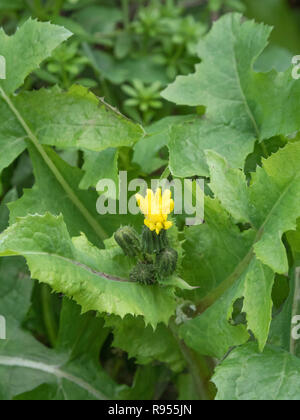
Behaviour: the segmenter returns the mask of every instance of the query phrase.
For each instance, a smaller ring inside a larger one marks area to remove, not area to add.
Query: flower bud
[[[130,257],[134,257],[140,254],[141,250],[141,245],[139,236],[135,230],[135,229],[129,226],[124,226],[119,229],[115,234],[114,239],[115,237],[115,240],[122,249],[125,254],[126,255]]]
[[[157,278],[157,272],[155,267],[154,264],[152,264],[138,263],[133,269],[130,275],[130,279],[131,281],[140,283],[146,285],[152,285],[156,282]]]
[[[157,255],[156,261],[156,265],[158,272],[159,273],[161,277],[167,277],[171,276],[175,272],[178,260],[178,255],[177,251],[171,248],[166,248]]]
[[[142,235],[142,248],[143,252],[150,254],[159,253],[168,246],[168,239],[166,230],[163,230],[157,235],[156,231],[151,231],[148,227],[144,226],[143,228]]]

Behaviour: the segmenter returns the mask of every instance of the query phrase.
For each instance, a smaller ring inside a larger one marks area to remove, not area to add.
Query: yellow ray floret
[[[158,188],[155,194],[152,190],[148,189],[146,197],[142,197],[140,194],[136,194],[137,203],[145,217],[145,225],[152,231],[156,231],[158,236],[162,229],[169,230],[173,225],[172,221],[168,221],[168,216],[174,209],[174,201],[171,197],[171,191],[167,190],[162,194],[161,188]]]

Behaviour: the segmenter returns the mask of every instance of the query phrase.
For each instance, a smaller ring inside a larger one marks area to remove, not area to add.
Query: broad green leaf
[[[205,225],[189,228],[186,233],[186,241],[184,245],[185,255],[183,262],[182,276],[188,281],[199,289],[189,296],[197,305],[201,314],[181,326],[180,333],[189,346],[202,354],[212,355],[221,358],[231,346],[242,344],[249,338],[245,326],[235,326],[229,323],[232,317],[234,302],[243,297],[243,310],[246,314],[248,329],[252,331],[259,342],[260,349],[263,349],[268,337],[272,313],[272,302],[271,295],[274,278],[274,272],[255,258],[253,251],[255,233],[252,229],[241,233],[217,201],[206,197],[205,212]]]
[[[279,46],[270,44],[254,64],[254,68],[256,72],[268,72],[273,69],[278,72],[282,72],[286,71],[290,67],[292,60],[293,54],[288,50]]]
[[[81,306],[84,312],[95,309],[99,312],[112,313],[123,317],[128,314],[135,316],[140,315],[144,317],[146,325],[150,324],[155,328],[159,322],[168,323],[169,318],[175,313],[176,301],[173,287],[145,286],[135,283],[129,282],[129,273],[134,263],[126,258],[118,246],[110,247],[105,250],[100,250],[89,243],[84,235],[72,241],[62,217],[47,214],[43,216],[36,215],[17,219],[15,224],[7,229],[0,237],[0,255],[21,255],[25,256],[33,278],[50,285],[54,291],[60,292],[73,299]]]
[[[171,130],[169,146],[170,154],[170,168],[174,176],[183,177],[188,177],[196,175],[209,176],[209,172],[205,155],[205,151],[208,147],[226,157],[233,167],[242,167],[246,156],[252,152],[253,148],[253,135],[247,136],[233,127],[215,123],[211,121],[202,119],[194,122],[189,122],[176,126]]]
[[[226,156],[233,167],[243,167],[245,158],[253,148],[256,139],[263,140],[280,134],[285,135],[292,133],[300,129],[299,121],[298,100],[300,85],[294,80],[290,68],[283,73],[272,71],[268,73],[255,73],[253,69],[254,62],[267,45],[271,29],[263,24],[258,24],[253,21],[243,21],[241,14],[227,14],[214,25],[211,31],[199,45],[198,54],[203,60],[201,64],[197,66],[196,73],[189,76],[181,76],[163,92],[163,97],[175,103],[193,106],[203,105],[207,107],[206,119],[205,123],[207,140],[205,149],[209,149],[221,152],[218,142],[227,145]],[[195,155],[203,160],[203,145],[196,143],[196,138],[201,139],[205,136],[205,128],[199,125],[197,135],[195,127],[193,135],[193,153],[181,158],[184,168],[188,168],[189,164],[193,165],[193,175],[207,175],[207,170],[203,165],[196,167],[198,173],[195,173]],[[175,143],[176,147],[171,153],[174,173],[180,172],[181,149],[185,148],[188,137],[183,137]]]
[[[118,111],[106,104],[85,88],[75,84],[68,92],[63,92],[57,87],[48,90],[44,89],[37,91],[29,92],[25,92],[17,96],[14,100],[14,105],[21,112],[24,119],[30,126],[41,144],[53,145],[62,148],[72,148],[85,149],[99,152],[111,147],[133,146],[144,134],[142,127],[133,123],[121,115]]]
[[[231,322],[234,303],[240,298],[244,298],[242,312],[246,312],[247,323],[248,329],[251,330],[258,340],[261,351],[266,344],[272,317],[272,305],[271,294],[274,281],[274,275],[268,267],[264,266],[257,260],[253,260],[245,272],[240,278],[215,304],[211,306],[202,314],[182,325],[180,329],[180,335],[188,345],[198,352],[205,355],[210,355],[219,358],[223,357],[230,347],[239,345],[245,343],[249,338],[244,325],[235,325]]]
[[[296,220],[300,215],[299,209],[300,191],[300,161],[299,157],[300,149],[300,142],[289,144],[267,159],[263,161],[263,166],[258,168],[256,173],[252,174],[252,181],[249,188],[245,177],[241,171],[230,168],[225,160],[213,152],[208,152],[208,158],[212,180],[210,186],[225,208],[240,222],[250,222],[257,233],[254,248],[257,257],[265,264],[272,268],[274,272],[284,274],[288,272],[288,262],[285,248],[282,241],[282,237],[285,232],[296,229]],[[282,168],[286,166],[286,162],[290,162],[284,172]]]
[[[167,364],[173,371],[180,372],[184,368],[185,364],[178,346],[177,342],[172,333],[165,325],[159,324],[155,330],[150,326],[146,327],[142,317],[134,318],[131,316],[126,316],[122,321],[120,318],[109,316],[106,320],[106,326],[113,328],[114,339],[113,346],[125,350],[130,358],[135,358],[138,364],[148,364],[154,361],[159,361]]]
[[[6,330],[8,337],[15,332],[15,330],[24,319],[29,307],[33,285],[28,273],[24,259],[21,257],[11,258],[7,257],[0,259],[0,314],[6,318],[7,326]],[[0,345],[4,346],[5,342],[0,341]]]
[[[258,352],[255,344],[248,344],[248,345],[235,349],[226,360],[217,367],[213,381],[218,389],[217,400],[269,400],[274,401],[285,400],[289,401],[294,400],[299,400],[300,374],[300,360],[289,353],[272,347],[267,347],[262,354]]]
[[[19,28],[13,36],[7,36],[3,30],[0,30],[0,54],[6,59],[6,79],[0,81],[0,87],[4,90],[7,95],[14,93],[16,89],[22,85],[26,77],[41,64],[42,61],[49,57],[55,48],[72,35],[69,31],[62,27],[43,22],[44,23],[29,19]]]
[[[104,327],[104,321],[97,317],[95,313],[91,311],[82,315],[80,306],[76,304],[68,298],[64,298],[63,301],[60,317],[60,322],[58,336],[55,348],[60,352],[68,352],[71,361],[77,358],[84,358],[86,354],[92,359],[95,364],[99,364],[99,352],[108,336],[109,330]],[[77,322],[73,322],[75,318]]]
[[[47,23],[43,23],[29,19],[16,32],[13,36],[7,36],[2,28],[0,31],[0,55],[4,57],[6,70],[6,79],[0,81],[0,145],[1,149],[0,164],[0,173],[16,159],[26,148],[25,139],[27,135],[22,128],[16,121],[11,110],[7,106],[2,99],[4,94],[8,96],[14,93],[17,88],[21,87],[26,77],[41,64],[42,61],[51,55],[52,51],[60,44],[71,36],[71,33],[64,28]]]
[[[133,162],[139,165],[144,173],[150,174],[161,168],[167,164],[167,160],[160,156],[160,151],[169,144],[171,131],[173,127],[176,131],[179,125],[185,121],[191,121],[195,120],[195,116],[171,116],[154,123],[146,129],[146,136],[141,139],[134,147],[134,153]]]
[[[101,152],[95,152],[87,150],[84,153],[84,161],[83,170],[86,172],[82,179],[79,186],[82,189],[87,189],[91,187],[96,187],[99,181],[103,179],[109,179],[115,182],[116,187],[119,183],[118,176],[118,150],[113,148],[109,148]]]
[[[7,339],[0,342],[0,371],[1,375],[0,400],[10,400],[14,398],[26,400],[34,399],[71,400],[99,400],[116,398],[120,389],[103,371],[99,365],[98,354],[94,349],[101,349],[103,324],[100,320],[94,320],[90,313],[80,317],[80,309],[73,303],[75,310],[64,308],[61,323],[61,339],[62,345],[56,350],[51,350],[40,343],[20,327],[29,307],[32,287],[32,283],[27,275],[26,268],[23,259],[17,258],[5,258],[0,260],[0,305],[1,311],[7,322]],[[72,313],[72,334],[70,328],[70,319]],[[88,331],[83,327],[88,323],[89,327]],[[70,315],[65,314],[67,310],[71,311]],[[68,344],[62,339],[67,338]],[[64,325],[67,320],[69,325]]]
[[[218,201],[205,196],[205,207],[204,224],[186,229],[185,234],[185,241],[183,245],[184,253],[184,258],[182,264],[181,276],[190,284],[199,288],[189,295],[189,298],[198,300],[205,298],[208,294],[221,285],[224,280],[232,276],[240,265],[242,265],[242,270],[247,266],[248,262],[247,257],[251,249],[255,233],[251,230],[242,233],[234,223]]]

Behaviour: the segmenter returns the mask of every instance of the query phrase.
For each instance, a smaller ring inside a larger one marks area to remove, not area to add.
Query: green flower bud
[[[159,253],[168,246],[168,241],[167,232],[166,230],[162,230],[158,236],[155,231],[151,231],[148,227],[144,226],[143,228],[142,235],[142,249],[144,253],[152,254],[157,253]]]
[[[146,285],[152,285],[156,283],[157,277],[157,272],[155,267],[154,264],[152,264],[138,263],[133,269],[130,275],[130,279],[131,281],[140,283]]]
[[[178,259],[178,255],[177,251],[171,248],[167,248],[157,255],[156,261],[156,265],[158,272],[159,273],[161,277],[167,277],[171,276],[175,272],[177,265]]]
[[[119,229],[115,234],[114,239],[115,237],[115,240],[122,249],[125,254],[126,255],[130,257],[134,257],[140,254],[141,252],[141,245],[139,236],[135,230],[135,229],[129,226],[124,226]]]

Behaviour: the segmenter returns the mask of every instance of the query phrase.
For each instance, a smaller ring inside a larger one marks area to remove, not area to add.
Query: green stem
[[[47,20],[47,14],[46,14],[44,9],[41,3],[41,0],[34,0],[33,3],[33,10],[36,16],[39,19],[43,21],[43,20]]]
[[[171,174],[171,172],[169,168],[169,167],[168,165],[162,174],[160,180],[167,179],[168,179],[168,178]]]
[[[122,0],[123,19],[124,27],[127,31],[129,28],[130,19],[129,12],[129,0]]]
[[[64,3],[64,0],[55,0],[54,9],[53,7],[53,12],[55,16],[59,16]]]
[[[52,347],[54,348],[56,344],[57,336],[57,332],[58,330],[55,318],[53,311],[50,292],[49,288],[47,285],[43,284],[42,286],[41,284],[41,294],[42,300],[43,316],[44,322],[47,332],[49,341]]]
[[[79,211],[85,218],[90,225],[101,240],[102,241],[108,238],[106,233],[103,229],[97,222],[84,205],[79,199],[48,155],[43,146],[39,142],[37,138],[10,99],[6,94],[0,86],[0,93],[8,105],[15,115],[19,122],[22,126],[30,139],[42,157],[44,161],[73,203]]]
[[[186,362],[190,373],[192,377],[196,390],[200,400],[204,401],[208,401],[212,399],[209,391],[207,387],[210,376],[209,369],[203,357],[200,361],[200,358],[188,347],[187,347],[183,340],[178,337],[176,324],[171,319],[169,327],[174,337],[177,342],[182,355]]]

